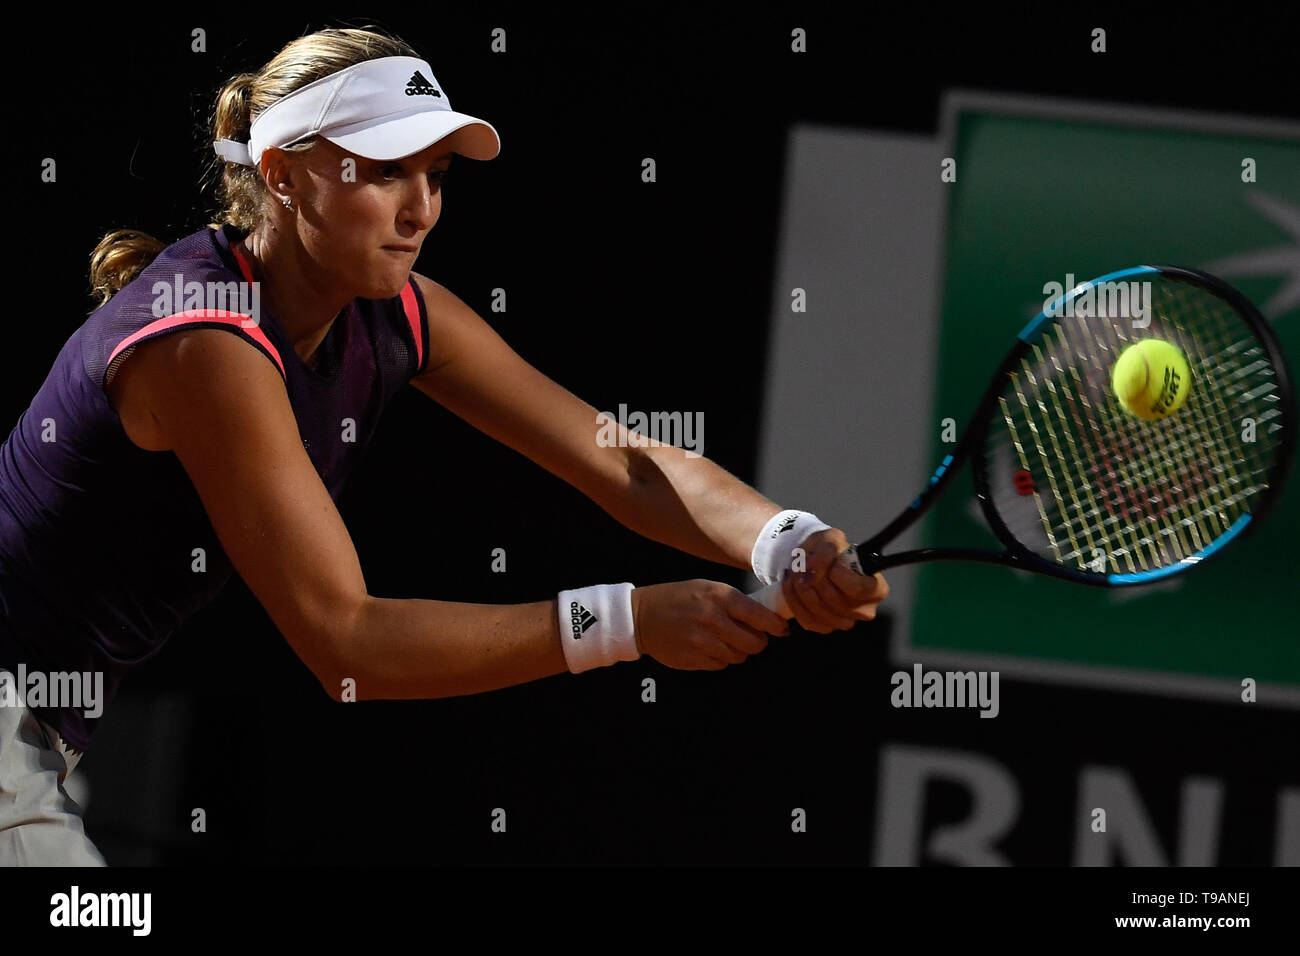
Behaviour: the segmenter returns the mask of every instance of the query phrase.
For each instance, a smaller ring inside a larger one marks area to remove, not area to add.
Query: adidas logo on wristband
[[[799,514],[795,513],[786,518],[775,528],[771,534],[771,538],[775,538],[780,534],[791,530],[795,525],[799,518]]]
[[[576,640],[580,640],[584,632],[596,623],[598,619],[592,612],[578,602],[574,601],[570,605],[570,622],[572,630],[572,637]]]

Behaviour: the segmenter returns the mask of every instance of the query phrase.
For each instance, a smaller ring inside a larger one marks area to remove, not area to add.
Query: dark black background
[[[471,304],[530,362],[598,408],[703,410],[710,459],[752,481],[787,132],[795,121],[934,134],[943,89],[983,89],[1296,119],[1293,32],[1271,14],[1191,15],[1043,12],[815,12],[802,5],[764,14],[632,7],[579,15],[439,6],[419,12],[341,19],[269,8],[222,14],[183,12],[137,20],[92,11],[32,53],[27,74],[10,87],[9,179],[25,211],[9,231],[14,288],[0,411],[15,421],[88,309],[88,252],[106,230],[134,226],[171,242],[207,223],[214,201],[197,187],[211,151],[205,126],[216,89],[234,72],[257,69],[291,38],[325,26],[380,24],[420,50],[455,107],[494,123],[504,148],[492,163],[455,160],[438,222],[416,266]],[[1003,681],[1003,716],[983,722],[973,713],[897,711],[889,707],[888,617],[847,634],[797,634],[721,674],[673,672],[649,660],[462,699],[333,705],[238,580],[129,682],[82,765],[92,787],[86,827],[112,863],[868,863],[871,859],[879,753],[891,741],[977,752],[1010,768],[1022,791],[1021,821],[1000,849],[1015,864],[1069,864],[1080,766],[1113,765],[1135,775],[1166,850],[1173,853],[1181,781],[1194,773],[1224,779],[1227,790],[1221,864],[1271,863],[1276,790],[1298,782],[1294,758],[1281,764],[1293,718],[1151,697]],[[741,586],[742,573],[672,551],[623,529],[579,493],[410,390],[393,404],[341,505],[373,594],[490,603],[543,601],[562,588],[625,580],[643,584],[705,576]],[[938,785],[927,804],[927,827],[967,813],[963,791]],[[188,702],[183,732],[168,745],[145,729],[177,697]],[[1093,26],[1108,29],[1108,53],[1088,51]],[[788,51],[793,27],[808,30],[808,54]],[[508,810],[508,834],[489,831],[492,808]],[[191,808],[206,808],[208,833],[190,833]],[[508,574],[489,573],[494,547],[507,549]],[[808,833],[791,833],[791,808],[808,810]],[[58,160],[58,183],[39,182],[43,158]],[[658,681],[658,703],[640,702],[642,678]],[[641,183],[641,158],[656,159],[658,183]],[[207,30],[207,53],[190,53],[190,30]],[[507,289],[509,312],[489,311],[494,287]],[[490,31],[507,29],[507,53],[490,52]]]

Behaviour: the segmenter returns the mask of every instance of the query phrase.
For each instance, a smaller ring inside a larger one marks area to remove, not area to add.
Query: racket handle
[[[748,595],[753,599],[784,618],[789,619],[793,617],[793,613],[786,602],[782,588],[783,581],[779,579]],[[838,560],[846,565],[856,573],[865,575],[855,546],[851,545],[848,549],[839,556]]]

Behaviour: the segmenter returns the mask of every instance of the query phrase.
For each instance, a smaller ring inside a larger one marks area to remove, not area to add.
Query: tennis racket
[[[1063,293],[1026,325],[998,369],[957,442],[907,508],[875,536],[842,554],[840,560],[864,575],[904,564],[941,560],[991,562],[1089,585],[1108,587],[1141,585],[1184,572],[1218,553],[1262,521],[1281,494],[1295,444],[1296,406],[1282,351],[1267,322],[1240,292],[1208,273],[1182,267],[1143,265],[1110,273]],[[1192,385],[1181,407],[1159,420],[1144,420],[1125,411],[1111,387],[1111,368],[1127,344],[1154,337],[1175,345],[1187,359]],[[971,463],[976,499],[1002,550],[934,546],[887,555],[880,550],[927,511],[966,462]],[[786,617],[791,617],[778,580],[750,596]]]

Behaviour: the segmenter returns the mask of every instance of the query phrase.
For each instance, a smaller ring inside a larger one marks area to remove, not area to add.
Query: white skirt
[[[80,808],[64,788],[64,782],[81,757],[81,752],[70,747],[57,731],[35,717],[18,696],[16,703],[9,697],[0,700],[0,866],[106,866],[106,862],[85,833]],[[15,676],[0,668],[12,688],[18,686]]]

